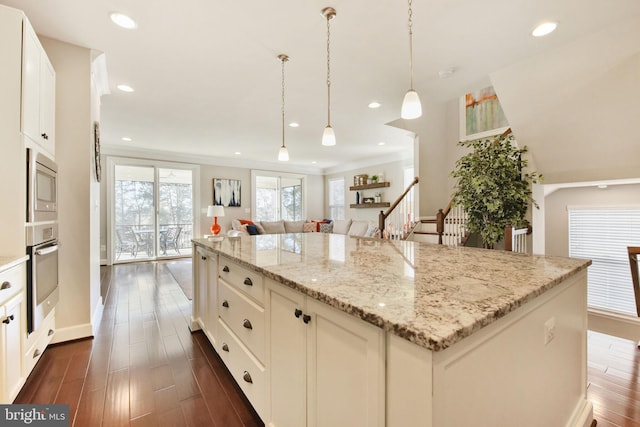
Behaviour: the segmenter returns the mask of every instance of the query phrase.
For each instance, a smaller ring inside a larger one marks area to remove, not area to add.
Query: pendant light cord
[[[413,90],[413,48],[412,41],[413,37],[412,26],[412,0],[408,0],[408,6],[409,4],[408,13],[408,22],[409,34],[410,56],[409,60],[410,70],[410,90]]]
[[[281,97],[282,103],[281,113],[282,117],[282,147],[285,147],[285,62],[287,61],[286,57],[281,57],[282,65],[282,93]]]
[[[328,126],[330,126],[330,120],[331,98],[331,91],[330,68],[330,21],[333,16],[328,14],[327,17],[327,91],[328,97],[327,95],[328,102],[327,106],[328,120]]]

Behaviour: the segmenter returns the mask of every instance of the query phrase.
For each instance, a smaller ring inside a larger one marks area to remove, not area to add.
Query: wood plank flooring
[[[202,333],[190,333],[187,326],[192,306],[162,261],[119,265],[101,270],[102,289],[106,299],[103,318],[94,340],[84,340],[49,347],[14,403],[68,403],[75,427],[94,426],[264,426]],[[640,427],[640,352],[634,342],[590,331],[588,335],[588,398],[593,404],[598,427]]]
[[[187,326],[192,306],[163,262],[148,262],[104,267],[101,272],[102,289],[106,297],[103,318],[95,338],[52,346],[47,349],[14,403],[66,403],[70,405],[72,425],[77,427],[92,426],[264,426],[201,331],[191,334]]]

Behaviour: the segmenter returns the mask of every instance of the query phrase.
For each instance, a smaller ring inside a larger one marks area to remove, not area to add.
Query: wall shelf
[[[380,183],[375,183],[362,185],[352,186],[349,187],[349,190],[354,191],[371,189],[388,187],[390,186],[390,182],[378,182]]]
[[[383,202],[379,203],[366,203],[354,204],[350,204],[350,208],[385,208],[390,207],[390,202]]]

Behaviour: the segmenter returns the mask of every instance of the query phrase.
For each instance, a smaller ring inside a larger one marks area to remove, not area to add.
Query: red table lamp
[[[207,217],[214,217],[214,223],[210,228],[212,235],[219,235],[221,228],[217,221],[218,217],[224,216],[224,210],[223,206],[219,205],[209,205],[207,209]]]

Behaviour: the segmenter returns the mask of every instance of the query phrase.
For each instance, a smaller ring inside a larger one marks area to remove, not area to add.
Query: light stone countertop
[[[591,265],[589,260],[525,255],[493,250],[436,245],[406,241],[395,241],[359,238],[336,234],[316,233],[290,234],[245,236],[214,241],[206,239],[193,239],[194,244],[213,250],[292,288],[428,349],[435,351],[443,350],[519,307]]]
[[[28,260],[30,258],[26,255],[20,255],[18,256],[0,256],[0,273],[5,271]]]

